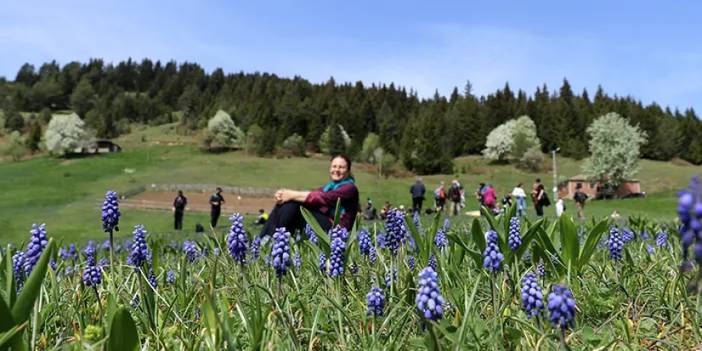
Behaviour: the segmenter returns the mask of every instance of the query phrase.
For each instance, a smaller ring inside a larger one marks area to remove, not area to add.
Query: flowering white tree
[[[229,114],[222,110],[218,110],[214,116],[208,121],[208,132],[210,140],[210,146],[229,147],[242,147],[245,139],[245,135],[241,129],[237,127]]]
[[[607,181],[616,187],[624,180],[633,177],[638,171],[638,163],[640,155],[640,146],[646,142],[646,133],[636,126],[630,125],[626,119],[613,111],[594,120],[587,130],[591,138],[589,142],[589,149],[591,156],[582,164],[582,170],[588,177]]]
[[[508,160],[520,160],[528,150],[536,150],[540,149],[540,142],[536,133],[536,127],[533,121],[527,116],[522,116],[517,119],[510,120],[500,125],[491,131],[487,137],[486,147],[483,151],[484,157],[491,160],[503,161]]]
[[[80,147],[85,140],[87,135],[84,129],[84,123],[76,113],[72,113],[67,115],[56,115],[52,116],[45,133],[45,140],[48,151],[53,154],[58,155],[63,155],[68,151]]]

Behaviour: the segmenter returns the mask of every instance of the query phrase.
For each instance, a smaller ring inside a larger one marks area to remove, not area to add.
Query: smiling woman
[[[310,191],[298,191],[286,189],[279,189],[274,196],[276,204],[259,236],[272,235],[276,228],[285,227],[291,234],[296,229],[300,229],[304,223],[301,211],[302,206],[311,211],[322,228],[327,231],[331,228],[337,201],[340,200],[340,225],[350,230],[355,220],[359,207],[359,193],[355,184],[355,180],[351,173],[351,161],[345,154],[332,157],[329,171],[330,182],[316,190]]]

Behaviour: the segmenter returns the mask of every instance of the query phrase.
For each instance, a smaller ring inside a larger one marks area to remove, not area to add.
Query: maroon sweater
[[[313,191],[309,194],[304,202],[305,207],[313,210],[317,210],[329,217],[330,223],[333,222],[333,217],[337,199],[341,198],[340,205],[344,210],[340,217],[340,225],[344,227],[348,230],[351,230],[357,214],[359,210],[359,195],[357,187],[352,183],[348,183],[343,185],[336,189],[327,192],[323,192],[323,187]]]

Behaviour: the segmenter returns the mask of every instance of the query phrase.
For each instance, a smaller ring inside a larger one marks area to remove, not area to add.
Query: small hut
[[[596,181],[593,182],[583,175],[577,175],[572,177],[565,182],[559,184],[559,196],[563,198],[572,199],[578,183],[582,184],[582,187],[581,191],[588,195],[589,199],[593,199],[597,197],[598,191],[602,186],[600,182]],[[613,191],[611,195],[618,198],[628,197],[634,195],[642,194],[639,180],[625,180],[620,184],[618,188]]]

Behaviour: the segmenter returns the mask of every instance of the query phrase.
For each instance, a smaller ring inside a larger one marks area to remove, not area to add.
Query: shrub
[[[294,134],[285,139],[283,143],[283,148],[289,151],[296,156],[305,156],[305,148],[304,139],[299,134],[295,133]]]
[[[81,146],[86,137],[86,133],[84,129],[84,123],[76,113],[65,115],[54,115],[51,119],[47,127],[45,134],[45,140],[48,151],[55,155],[63,155],[68,151]]]
[[[205,142],[212,148],[240,148],[244,146],[245,134],[235,124],[229,114],[222,110],[218,110],[215,115],[208,121],[207,128],[207,134],[205,137]]]

